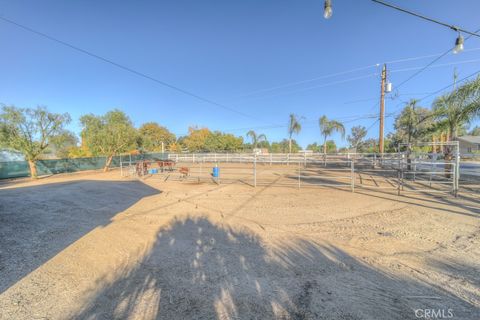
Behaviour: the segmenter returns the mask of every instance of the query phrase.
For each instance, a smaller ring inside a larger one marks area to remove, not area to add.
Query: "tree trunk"
[[[107,172],[112,161],[113,157],[113,155],[109,156],[107,157],[109,158],[107,158],[105,166],[103,171],[106,172]]]
[[[444,153],[444,162],[449,162],[454,159],[453,158],[453,151],[450,145],[449,145],[444,148],[445,152]],[[451,178],[451,172],[453,168],[454,167],[450,164],[445,164],[444,169],[445,173],[445,177],[448,179]],[[450,142],[454,140],[453,131],[451,127],[450,129],[449,135],[446,140],[446,142]]]
[[[38,176],[37,171],[36,162],[32,160],[28,160],[28,164],[29,164],[31,178],[36,179]]]
[[[443,143],[445,142],[444,135],[444,133],[441,133],[440,136],[440,152],[443,153],[444,153],[444,147]]]
[[[289,153],[291,153],[292,145],[292,140],[290,137],[289,142]]]
[[[323,152],[325,156],[327,152],[326,138],[324,141],[323,148]]]

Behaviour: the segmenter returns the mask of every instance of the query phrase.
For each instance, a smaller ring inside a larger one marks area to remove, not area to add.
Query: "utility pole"
[[[384,64],[382,69],[381,80],[381,90],[380,107],[379,138],[379,153],[382,154],[384,153],[384,128],[385,106],[385,91],[386,79],[387,73],[386,64]]]

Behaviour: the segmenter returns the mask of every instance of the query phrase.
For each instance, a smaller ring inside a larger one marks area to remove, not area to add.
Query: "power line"
[[[420,93],[406,93],[394,95],[390,97],[386,97],[389,98],[387,99],[394,100],[401,96],[415,96],[428,94],[431,92],[424,92]],[[379,99],[376,97],[374,98],[369,98],[353,100],[347,101],[342,104],[353,104],[358,103],[371,101]]]
[[[425,96],[418,99],[416,100],[419,102],[424,100],[445,90],[450,88],[456,84],[462,83],[463,82],[479,74],[480,74],[480,70],[477,71],[467,76],[448,85],[428,94]],[[395,111],[391,113],[395,114],[399,112],[398,108],[403,104],[406,103],[403,101],[395,106],[394,109]]]
[[[266,92],[274,91],[280,89],[292,87],[307,83],[314,82],[322,79],[326,79],[338,76],[352,73],[369,69],[375,67],[377,67],[381,64],[377,63],[377,64],[368,65],[368,66],[359,67],[348,70],[325,75],[303,80],[295,81],[276,86],[260,89],[245,93],[236,98],[244,98]],[[440,54],[436,53],[438,54],[433,54],[418,56],[392,60],[385,62],[387,64],[394,64],[412,61],[421,60],[432,57],[436,57]],[[471,48],[464,50],[464,52],[475,51],[480,50],[480,48]]]
[[[454,25],[448,24],[435,19],[431,18],[425,16],[414,12],[385,2],[380,0],[372,0],[372,1],[377,3],[394,9],[411,15],[422,19],[428,21],[444,26],[457,32],[462,32],[468,34],[472,36],[480,37],[480,35],[476,33],[480,31],[471,32],[469,31]]]
[[[372,73],[367,75],[349,78],[347,79],[335,81],[328,83],[316,85],[291,91],[278,93],[276,94],[257,97],[249,99],[250,100],[255,100],[272,98],[280,96],[293,94],[297,93],[311,90],[315,89],[322,88],[345,83],[359,80],[372,77],[377,75],[376,73]]]
[[[292,82],[281,85],[271,87],[263,89],[261,89],[253,91],[240,95],[239,98],[245,97],[257,94],[259,93],[273,91],[279,89],[295,86],[302,84],[313,82],[319,80],[347,74],[356,72],[372,68],[372,67],[376,67],[379,65],[377,64],[373,64],[375,65],[371,65],[363,67],[356,68],[349,70],[330,74],[309,79]]]
[[[336,81],[324,84],[321,84],[300,89],[292,91],[287,92],[279,93],[275,95],[271,95],[258,98],[257,99],[265,98],[269,98],[297,93],[311,90],[340,84],[367,78],[377,75],[375,72],[374,74],[370,74],[363,76],[355,77],[343,80]],[[467,60],[456,62],[440,64],[433,67],[437,68],[444,67],[454,65],[469,63],[480,62],[480,59],[472,59],[471,60]],[[427,67],[413,67],[411,68],[398,69],[389,71],[389,73],[403,72],[407,71],[420,70],[424,71]],[[440,59],[436,59],[436,60],[428,65],[431,66],[435,62]],[[396,88],[400,87],[400,85]]]
[[[335,85],[349,82],[363,79],[371,77],[378,74],[370,74],[363,76],[355,77],[343,80],[336,81],[324,84],[302,88],[297,90],[280,93],[273,95],[269,95],[261,97],[253,98],[253,100],[262,99],[272,98],[274,97],[293,94],[306,91]],[[440,64],[432,67],[433,68],[437,68],[455,65],[470,63],[480,62],[480,59],[472,59],[470,60],[465,60],[456,62]],[[389,73],[393,73],[409,71],[420,70],[426,70],[425,66],[423,67],[416,67],[390,70]],[[367,99],[362,101],[374,100],[373,99]],[[361,100],[353,102],[361,102]],[[433,63],[428,64],[431,66]],[[438,61],[439,59],[434,60]],[[396,89],[398,90],[398,86]]]
[[[427,17],[405,9],[399,7],[385,2],[380,0],[371,0],[374,2],[400,11],[417,17],[422,19],[442,25],[447,27],[453,30],[458,32],[462,32],[468,34],[468,36],[465,41],[474,36],[480,37],[477,33],[480,32],[480,28],[474,32],[471,32],[456,26],[447,24],[431,18]],[[452,48],[440,55],[432,61],[415,73],[402,82],[395,87],[399,88],[412,79],[421,73],[436,62],[448,54],[454,48]]]
[[[402,86],[408,82],[427,69],[442,58],[450,53],[455,47],[452,47],[437,57],[422,68],[412,75],[398,85],[396,86],[397,90]],[[376,0],[371,0],[385,5],[386,3]],[[470,35],[466,37],[465,41],[466,41],[472,37],[474,35]],[[480,32],[480,29],[479,29],[475,31],[475,33]]]
[[[197,99],[203,102],[214,105],[249,118],[258,119],[252,116],[225,105],[203,97],[191,92],[173,85],[121,64],[99,55],[90,51],[86,50],[62,40],[53,37],[49,35],[26,26],[1,16],[0,19],[6,22],[16,26],[29,32],[52,41],[89,56],[114,66],[123,70],[157,83],[161,85]],[[255,128],[265,129],[287,127],[287,125],[277,125],[275,124],[270,126],[257,127]],[[372,115],[360,116],[355,119],[347,120],[346,123],[356,121],[363,119],[371,118]],[[375,75],[376,74],[370,74],[370,75],[347,80],[337,81],[337,83],[341,83]],[[221,130],[224,132],[242,130],[255,129],[250,127],[251,128],[246,128],[226,130]],[[348,72],[337,73],[337,75],[355,71],[351,70]],[[363,69],[365,68],[357,68],[357,70]],[[332,84],[325,84],[330,85]]]
[[[450,84],[440,89],[425,96],[419,99],[418,101],[421,101],[426,99],[447,89],[455,85],[465,81],[474,76],[480,74],[480,70],[479,70],[465,77]]]
[[[435,53],[437,54],[432,54],[407,58],[400,59],[388,61],[385,62],[387,65],[399,63],[412,61],[421,60],[428,58],[435,57],[439,55],[441,53]],[[468,49],[465,49],[464,52],[476,51],[480,50],[480,48],[472,48]]]
[[[369,130],[373,128],[376,124],[377,123],[381,120],[379,119],[375,120],[366,130],[367,134],[368,134]]]
[[[480,59],[469,59],[471,60],[466,60],[448,63],[438,64],[434,66],[431,66],[431,68],[437,68],[455,65],[466,64],[471,63],[480,62]],[[407,68],[390,70],[389,73],[395,73],[400,72],[413,71],[418,70],[424,68],[422,67],[411,67]]]
[[[86,50],[62,40],[53,37],[42,32],[38,31],[19,23],[1,16],[0,19],[6,22],[16,26],[22,29],[67,47],[76,51],[94,58],[136,75],[152,81],[163,86],[171,89],[206,103],[229,111],[243,116],[252,119],[259,121],[260,119],[231,107],[203,97],[174,85],[168,83],[126,66],[94,53]]]

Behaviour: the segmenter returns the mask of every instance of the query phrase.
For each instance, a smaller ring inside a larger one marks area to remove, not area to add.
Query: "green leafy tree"
[[[326,153],[335,153],[337,151],[337,147],[335,141],[331,140],[327,140],[324,145],[322,145],[320,146],[324,153],[326,150]]]
[[[65,158],[69,158],[71,153],[74,149],[78,148],[78,138],[73,132],[65,130],[59,134],[52,138],[51,144],[50,148],[52,153],[56,155],[56,157],[63,159]]]
[[[273,153],[295,153],[301,150],[301,148],[298,144],[294,139],[290,140],[291,139],[285,139],[279,142],[272,142],[270,150]]]
[[[345,129],[343,124],[342,123],[335,120],[328,120],[328,119],[325,115],[319,118],[319,125],[321,134],[323,137],[324,142],[323,143],[323,153],[327,153],[327,138],[333,134],[334,132],[338,132],[341,134],[342,138],[343,139],[345,135]]]
[[[231,134],[227,134],[217,131],[214,132],[209,134],[206,139],[205,144],[205,150],[211,152],[233,152],[241,150],[243,146],[243,137],[237,137]]]
[[[352,148],[354,148],[358,150],[361,149],[361,145],[363,141],[367,134],[367,129],[363,126],[355,126],[351,128],[351,134],[347,136],[347,140]]]
[[[270,145],[269,141],[265,140],[266,141],[260,141],[257,146],[257,148],[263,148],[268,150],[269,148],[270,150]]]
[[[204,128],[190,127],[188,135],[179,139],[180,144],[184,146],[190,152],[203,152],[207,151],[206,145],[206,141],[211,132],[208,128]]]
[[[476,136],[480,136],[480,127],[477,126],[473,128],[469,133],[469,135]]]
[[[318,145],[316,141],[315,143],[307,145],[307,148],[306,149],[314,152],[317,153],[321,152],[322,148],[322,146]]]
[[[407,144],[411,144],[429,139],[432,129],[433,117],[431,111],[425,108],[417,106],[418,101],[412,98],[395,120],[394,127],[396,131],[397,140]]]
[[[179,142],[188,149],[189,152],[231,152],[238,151],[243,149],[243,137],[237,137],[231,134],[227,134],[217,131],[212,132],[207,128],[200,128],[191,127],[189,130],[189,135],[180,139]]]
[[[169,146],[176,141],[175,135],[169,131],[166,127],[160,126],[157,122],[144,123],[138,130],[139,134],[139,144],[143,150],[149,151],[156,152],[164,150]]]
[[[412,99],[407,104],[395,120],[394,127],[396,131],[397,140],[407,144],[407,156],[408,170],[411,170],[411,160],[410,156],[412,151],[412,144],[429,139],[429,135],[431,131],[432,123],[432,114],[430,110],[417,106],[418,100]]]
[[[246,136],[251,138],[252,144],[254,149],[256,149],[257,148],[259,143],[262,142],[267,141],[266,135],[264,134],[257,134],[255,131],[251,130],[247,132]]]
[[[131,150],[136,147],[137,137],[137,132],[128,116],[122,111],[116,109],[106,113],[105,115],[98,116],[91,114],[85,115],[80,118],[82,129],[81,135],[82,139],[82,143],[86,145],[93,155],[102,155],[107,157],[104,169],[104,171],[108,171],[114,155]]]
[[[399,142],[396,139],[397,136],[393,133],[392,134],[391,132],[386,135],[384,143],[385,152],[390,153],[398,152],[397,151],[397,147]],[[361,145],[362,147],[360,152],[364,152],[363,150],[363,146],[365,143],[364,141]]]
[[[299,133],[301,130],[301,125],[299,120],[295,114],[290,114],[289,117],[288,136],[289,134],[289,153],[292,153],[292,138],[293,134],[299,134]]]
[[[71,120],[69,113],[59,114],[50,112],[44,107],[38,107],[34,109],[26,108],[19,108],[12,106],[4,106],[0,115],[0,144],[23,153],[29,165],[31,177],[36,179],[37,175],[36,162],[50,145],[53,139],[64,132],[64,128]]]
[[[82,145],[74,147],[69,148],[68,156],[66,157],[71,158],[81,158],[92,157],[93,155],[92,153],[85,144],[82,144]]]
[[[377,146],[378,140],[373,138],[369,138],[371,139],[366,139],[362,144],[362,152],[371,153],[375,153],[377,150]]]

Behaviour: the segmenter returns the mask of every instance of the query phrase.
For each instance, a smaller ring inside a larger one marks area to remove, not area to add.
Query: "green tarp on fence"
[[[106,157],[90,157],[88,158],[60,159],[40,160],[37,161],[37,167],[38,175],[49,175],[53,174],[74,172],[88,170],[95,170],[102,169],[105,165],[106,161]],[[25,161],[10,161],[8,162],[0,162],[0,179],[16,178],[21,177],[29,177],[30,173],[28,163]],[[163,153],[150,153],[146,154],[121,156],[123,162],[143,160],[154,160],[167,159],[169,154]],[[120,156],[115,156],[112,160],[110,167],[120,167]]]

